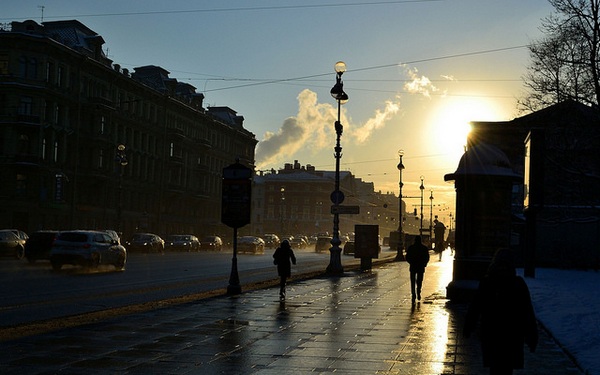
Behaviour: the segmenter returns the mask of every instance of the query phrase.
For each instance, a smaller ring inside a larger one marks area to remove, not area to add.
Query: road
[[[34,264],[12,259],[0,259],[0,293],[3,297],[0,302],[0,328],[19,326],[63,317],[72,316],[139,304],[149,303],[225,289],[228,285],[232,266],[232,252],[215,252],[150,254],[129,254],[125,271],[115,271],[112,266],[105,266],[91,272],[79,267],[64,266],[61,271],[53,271],[48,261],[39,261]],[[276,279],[276,269],[272,262],[272,249],[267,249],[263,255],[238,254],[238,272],[243,292],[245,285]],[[296,274],[323,271],[329,263],[329,252],[319,254],[309,250],[296,250],[298,261],[292,272]],[[342,264],[356,264],[358,260],[342,254]]]

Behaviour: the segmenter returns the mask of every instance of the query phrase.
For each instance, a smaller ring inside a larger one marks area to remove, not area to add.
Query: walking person
[[[415,304],[415,299],[421,300],[421,291],[425,269],[429,261],[430,257],[428,248],[421,243],[421,236],[417,235],[414,240],[414,243],[407,248],[405,260],[409,263],[409,269],[411,286],[412,304]]]
[[[436,214],[435,218],[434,223],[435,252],[439,254],[439,261],[443,260],[442,259],[442,254],[445,249],[445,243],[444,238],[446,227],[442,222],[438,220],[438,216]]]
[[[475,329],[480,320],[480,337],[483,360],[483,365],[490,368],[490,375],[508,375],[513,374],[513,369],[522,369],[524,365],[524,343],[528,346],[531,352],[535,351],[538,340],[537,324],[528,287],[523,278],[516,274],[512,252],[508,249],[500,249],[496,253],[489,267],[486,275],[481,281],[475,296],[467,312],[463,335],[468,338]]]
[[[280,278],[280,299],[284,301],[286,294],[286,286],[287,278],[291,276],[291,263],[296,264],[296,258],[290,244],[288,240],[283,240],[280,245],[276,250],[273,255],[274,263],[277,267],[278,274]]]

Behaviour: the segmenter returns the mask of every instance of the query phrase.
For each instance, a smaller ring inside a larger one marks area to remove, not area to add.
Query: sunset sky
[[[229,106],[245,118],[244,126],[260,140],[256,152],[256,162],[258,170],[277,169],[298,159],[302,165],[311,164],[320,169],[334,170],[335,119],[338,107],[329,92],[335,81],[334,64],[341,59],[349,70],[343,75],[344,88],[350,100],[343,108],[343,125],[341,170],[349,170],[365,181],[374,182],[376,190],[398,192],[398,149],[404,149],[403,195],[418,195],[421,175],[427,192],[433,189],[434,204],[452,209],[454,205],[454,186],[443,181],[444,174],[454,172],[463,150],[468,121],[503,121],[517,117],[516,99],[523,95],[522,77],[529,63],[527,45],[541,36],[539,29],[541,19],[554,11],[546,0],[415,0],[384,1],[354,0],[324,0],[132,1],[3,0],[0,23],[29,19],[49,21],[76,19],[105,38],[105,50],[113,61],[128,69],[145,65],[158,65],[171,72],[171,77],[191,84],[205,95],[205,106]]]

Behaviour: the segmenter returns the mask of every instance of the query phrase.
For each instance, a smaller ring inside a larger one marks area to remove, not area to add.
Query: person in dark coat
[[[421,236],[415,236],[414,243],[407,248],[405,260],[409,263],[409,269],[411,285],[412,301],[413,305],[415,303],[415,299],[421,300],[421,291],[425,269],[429,261],[430,257],[428,248],[421,243]]]
[[[522,369],[524,365],[524,344],[527,344],[531,352],[535,351],[538,340],[537,324],[528,287],[522,277],[518,276],[515,269],[512,252],[508,249],[499,249],[495,255],[488,269],[486,276],[481,281],[475,296],[467,312],[463,335],[467,338],[476,329],[477,323],[480,319],[480,336],[483,360],[483,365],[490,368],[490,374],[494,375],[505,374],[513,374],[513,369]]]
[[[283,240],[280,245],[273,254],[274,262],[277,266],[278,274],[280,278],[280,298],[285,300],[286,290],[286,284],[287,278],[291,276],[291,263],[296,264],[296,258],[290,244],[288,240]]]

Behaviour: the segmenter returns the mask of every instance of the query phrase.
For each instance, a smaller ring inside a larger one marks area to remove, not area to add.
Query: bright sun
[[[460,157],[463,153],[467,135],[471,129],[469,123],[472,121],[499,121],[501,117],[498,109],[494,104],[487,100],[482,98],[476,98],[460,97],[458,98],[445,98],[443,103],[432,115],[431,124],[434,134],[434,140],[436,148],[442,154],[447,154],[452,157],[456,156]]]

